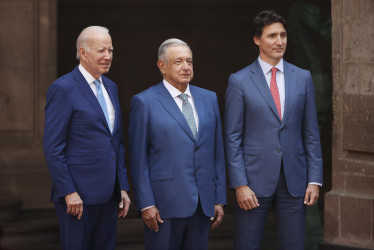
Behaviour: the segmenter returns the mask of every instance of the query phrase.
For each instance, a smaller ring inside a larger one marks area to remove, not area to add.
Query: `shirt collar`
[[[179,95],[183,93],[182,92],[169,83],[164,79],[163,78],[163,83],[166,88],[169,92],[173,98],[175,98],[179,96]],[[187,84],[187,87],[184,93],[185,94],[186,94],[190,97],[192,97],[189,86],[189,84]]]
[[[275,66],[273,66],[262,60],[260,56],[258,57],[258,61],[265,76],[270,71],[271,73],[271,69]],[[283,58],[282,58],[275,67],[282,73],[284,72],[283,69],[284,69],[283,66]]]
[[[78,68],[87,82],[89,84],[90,84],[95,80],[96,80],[80,63],[78,67]],[[97,79],[101,81],[99,82],[102,82],[102,80],[101,76]]]

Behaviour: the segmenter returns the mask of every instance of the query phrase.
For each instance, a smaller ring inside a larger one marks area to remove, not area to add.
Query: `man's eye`
[[[175,64],[180,65],[181,63],[181,61],[176,61]]]

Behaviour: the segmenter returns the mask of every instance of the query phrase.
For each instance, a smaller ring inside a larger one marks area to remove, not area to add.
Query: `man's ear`
[[[86,55],[87,53],[84,48],[81,47],[79,50],[80,52],[80,58],[84,60],[86,59]]]
[[[254,42],[258,47],[260,43],[260,38],[256,36],[253,37]]]
[[[162,60],[158,60],[157,63],[157,65],[162,75],[166,74],[165,73],[165,64]]]

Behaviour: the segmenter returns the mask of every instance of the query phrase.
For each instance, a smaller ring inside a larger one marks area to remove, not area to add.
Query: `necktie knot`
[[[183,93],[178,96],[184,101],[188,101],[188,95]]]
[[[274,74],[275,76],[278,69],[276,67],[272,67],[271,71],[272,69],[272,77]]]
[[[94,83],[96,87],[96,88],[100,88],[101,87],[100,84],[100,80],[96,79],[95,81],[94,79]]]

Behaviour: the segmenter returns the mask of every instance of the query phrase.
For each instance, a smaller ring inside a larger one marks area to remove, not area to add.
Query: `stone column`
[[[324,238],[325,242],[320,249],[349,249],[360,249],[365,248],[374,249],[374,0],[332,0],[332,48],[333,70],[333,111],[334,115],[333,126],[332,191],[326,194],[325,201],[324,225],[325,233]]]
[[[49,177],[42,150],[42,144],[45,98],[47,88],[56,79],[56,61],[57,0],[0,0],[0,79],[1,83],[0,88],[0,211],[9,204],[18,204],[21,199],[24,208],[44,208],[49,207]]]

